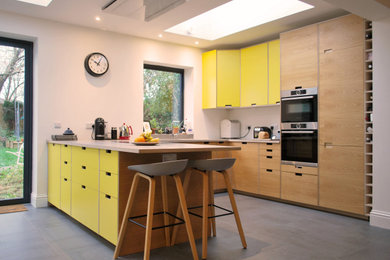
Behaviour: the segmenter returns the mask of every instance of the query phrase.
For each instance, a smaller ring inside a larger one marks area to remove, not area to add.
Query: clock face
[[[103,54],[99,53],[90,53],[86,58],[84,63],[85,67],[85,68],[89,74],[96,77],[101,76],[107,72],[109,67],[109,64],[107,59]]]

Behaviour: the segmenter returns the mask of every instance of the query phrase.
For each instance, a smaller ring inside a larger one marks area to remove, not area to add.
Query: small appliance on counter
[[[241,126],[240,121],[236,120],[233,120],[223,119],[220,124],[221,138],[224,139],[230,139],[241,138]]]
[[[106,123],[103,118],[96,118],[93,127],[93,133],[92,138],[96,140],[104,140],[105,138],[105,127],[106,127],[105,123]]]
[[[130,136],[133,135],[133,131],[131,126],[127,126],[124,122],[123,124],[119,129],[119,140],[126,142],[128,142],[130,140]]]
[[[62,135],[52,135],[51,137],[53,141],[64,141],[77,140],[77,134],[76,136],[70,128],[67,128]]]
[[[270,139],[272,135],[272,130],[268,127],[263,127],[265,126],[260,127],[256,126],[253,131],[253,138],[256,139]]]

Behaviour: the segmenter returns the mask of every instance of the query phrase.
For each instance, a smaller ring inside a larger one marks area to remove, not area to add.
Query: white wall
[[[186,69],[185,84],[186,91],[185,104],[185,113],[187,118],[193,122],[197,138],[216,137],[218,124],[225,111],[214,111],[210,113],[203,113],[201,109],[201,50],[182,46],[164,43],[108,32],[80,27],[0,12],[0,35],[34,41],[34,57],[33,152],[33,166],[32,203],[36,206],[45,206],[47,202],[47,151],[46,140],[53,134],[61,134],[68,126],[78,135],[79,139],[90,139],[91,130],[86,129],[86,122],[92,123],[96,117],[102,117],[108,122],[108,126],[119,126],[124,122],[133,126],[134,130],[138,135],[142,130],[143,112],[143,67],[144,61],[153,63],[173,66]],[[107,74],[99,78],[92,77],[86,73],[83,64],[86,55],[95,51],[104,52],[110,63],[110,68]],[[54,122],[61,122],[62,129],[54,129]]]
[[[373,139],[373,209],[371,213],[370,224],[385,228],[390,229],[390,171],[389,162],[390,136],[389,132],[390,126],[390,76],[389,72],[390,64],[390,17],[382,20],[373,22],[373,83],[373,103],[374,101],[373,115],[374,126]]]

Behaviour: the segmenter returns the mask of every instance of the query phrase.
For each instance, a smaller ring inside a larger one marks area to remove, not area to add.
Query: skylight
[[[50,4],[52,0],[17,0],[17,1],[33,4],[42,6],[46,7]]]
[[[172,27],[165,31],[168,32],[208,40],[214,40],[269,22],[297,13],[313,8],[313,6],[297,0],[233,0],[229,2]]]

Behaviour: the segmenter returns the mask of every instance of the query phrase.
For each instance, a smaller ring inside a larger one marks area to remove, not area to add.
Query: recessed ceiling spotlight
[[[158,37],[161,38],[164,36],[161,34],[159,34]]]
[[[17,0],[17,1],[33,4],[42,6],[46,7],[53,1],[51,0]]]
[[[95,19],[97,21],[101,21],[101,18],[98,16],[96,16]]]
[[[166,30],[166,32],[208,40],[214,40],[263,24],[313,8],[314,6],[298,0],[240,0],[233,0],[226,3],[190,19],[174,26]]]
[[[199,41],[196,41],[195,44],[198,45],[199,45]]]

